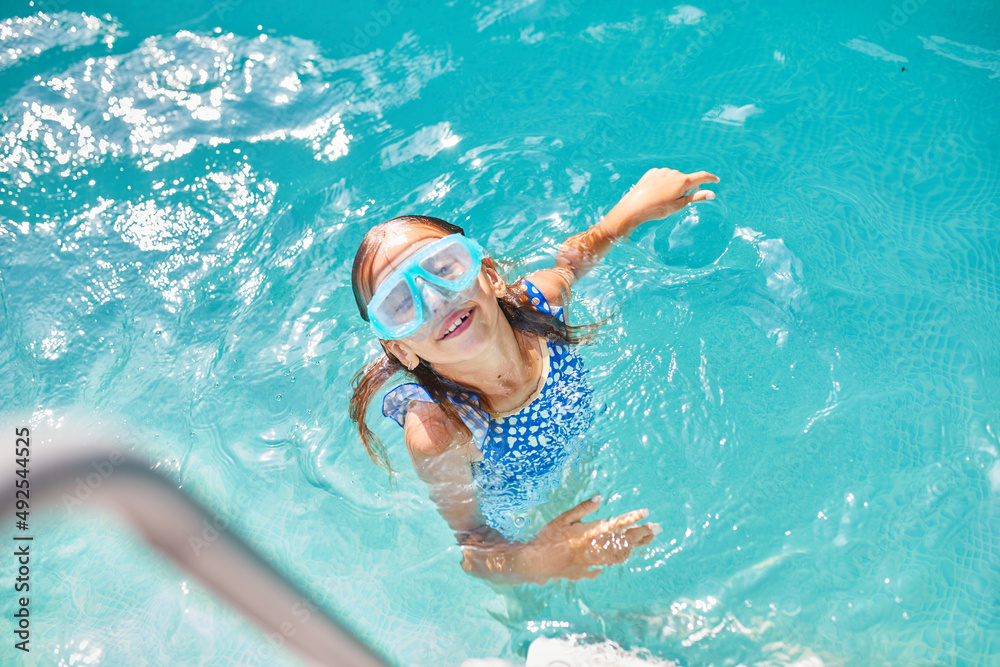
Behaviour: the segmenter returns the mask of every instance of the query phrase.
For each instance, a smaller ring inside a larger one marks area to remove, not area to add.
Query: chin
[[[459,361],[473,358],[484,350],[489,344],[489,337],[475,324],[458,337],[450,340],[437,340],[435,346],[438,350],[442,361]]]
[[[489,343],[488,338],[473,330],[469,330],[460,337],[452,341],[443,341],[442,349],[447,349],[449,354],[453,357],[457,354],[465,358],[473,357],[480,353]]]

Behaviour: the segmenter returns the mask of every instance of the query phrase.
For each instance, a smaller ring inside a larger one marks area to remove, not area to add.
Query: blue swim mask
[[[425,338],[451,313],[460,305],[476,296],[479,290],[478,279],[482,260],[487,254],[477,242],[460,234],[452,234],[430,243],[408,258],[381,282],[367,307],[368,319],[375,334],[381,339],[392,340],[408,337],[418,340]]]

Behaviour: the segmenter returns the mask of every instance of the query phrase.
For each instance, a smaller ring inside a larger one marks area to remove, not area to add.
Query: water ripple
[[[62,49],[69,51],[101,42],[109,48],[114,45],[116,38],[122,35],[120,24],[108,15],[102,18],[84,13],[63,11],[52,14],[41,12],[32,16],[6,19],[0,22],[0,71],[54,49]],[[62,81],[61,85],[70,85]]]

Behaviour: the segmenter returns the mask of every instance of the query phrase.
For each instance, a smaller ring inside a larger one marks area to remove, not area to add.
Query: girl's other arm
[[[470,531],[484,523],[474,491],[470,463],[475,447],[471,439],[471,434],[452,425],[442,409],[437,404],[426,402],[414,402],[406,416],[404,424],[404,439],[418,477],[428,486],[430,498],[436,503],[439,512],[456,533]]]
[[[427,484],[430,497],[455,534],[463,554],[463,568],[473,574],[496,583],[519,584],[530,580],[523,555],[524,543],[509,541],[485,523],[474,490],[470,464],[475,447],[469,434],[453,425],[440,407],[433,403],[415,402],[407,414],[404,424],[404,438],[418,477]]]
[[[412,407],[405,420],[404,437],[418,475],[427,485],[439,511],[456,533],[463,552],[463,568],[476,576],[500,584],[544,583],[553,578],[579,579],[596,577],[602,571],[591,567],[602,567],[624,562],[635,547],[650,543],[659,527],[650,524],[634,525],[646,516],[646,510],[634,511],[609,520],[583,522],[582,518],[600,507],[596,499],[585,501],[548,523],[531,542],[510,541],[484,523],[474,491],[470,465],[473,444],[470,437],[450,424],[440,407],[434,404],[417,402]]]

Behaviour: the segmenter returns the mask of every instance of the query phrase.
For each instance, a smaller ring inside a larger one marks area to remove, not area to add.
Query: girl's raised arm
[[[718,177],[705,171],[688,174],[665,168],[655,168],[646,172],[627,194],[596,224],[587,230],[568,238],[561,246],[554,268],[534,272],[529,278],[549,300],[559,304],[567,297],[572,284],[599,263],[618,239],[626,237],[643,222],[665,218],[693,202],[714,199],[714,192],[698,190],[703,184],[720,182]]]

